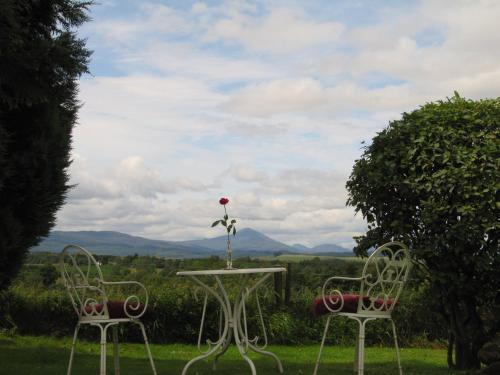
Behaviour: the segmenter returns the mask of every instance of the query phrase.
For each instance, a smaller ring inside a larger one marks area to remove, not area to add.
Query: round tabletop
[[[185,271],[176,272],[176,275],[181,276],[194,276],[199,275],[197,276],[208,275],[229,275],[248,274],[271,273],[286,272],[286,268],[282,267],[272,267],[270,268],[256,268],[234,269],[229,269],[207,270]]]

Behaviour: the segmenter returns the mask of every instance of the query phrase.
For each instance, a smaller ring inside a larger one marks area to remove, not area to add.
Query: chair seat
[[[358,308],[358,304],[360,299],[360,296],[356,294],[344,294],[342,295],[344,303],[341,310],[337,312],[344,313],[356,313]],[[324,301],[322,297],[319,297],[314,300],[313,305],[313,311],[315,316],[318,317],[332,312],[325,306]],[[326,299],[327,304],[330,308],[335,310],[340,308],[341,304],[341,300],[339,296],[335,294]],[[388,307],[392,306],[392,299],[388,299],[386,304],[384,304],[384,299],[380,298],[374,302],[375,309],[379,309],[379,311],[386,311]],[[365,306],[370,306],[370,297],[363,297],[363,302]]]
[[[124,309],[125,305],[125,301],[108,301],[107,306],[110,319],[125,319],[129,318],[126,314]],[[137,307],[137,303],[130,302],[126,304],[127,310],[131,316],[138,315],[145,309],[145,305],[141,304]],[[101,313],[103,309],[104,304],[98,304],[94,306],[97,313]],[[93,310],[91,306],[85,306],[85,314],[91,314]]]

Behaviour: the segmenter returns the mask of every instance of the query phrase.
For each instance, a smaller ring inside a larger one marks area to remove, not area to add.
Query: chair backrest
[[[370,314],[377,313],[384,315],[391,313],[399,298],[402,290],[408,278],[412,263],[409,251],[406,245],[399,242],[389,242],[376,249],[369,257],[363,269],[360,296],[357,313],[369,312]]]
[[[67,245],[62,251],[60,258],[61,272],[74,309],[80,319],[88,320],[109,319],[109,316],[107,304],[108,300],[104,289],[102,273],[99,264],[90,252],[79,246],[75,245]]]

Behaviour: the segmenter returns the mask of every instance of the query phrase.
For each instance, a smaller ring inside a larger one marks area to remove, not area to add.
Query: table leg
[[[190,360],[183,368],[182,375],[186,375],[188,370],[193,364],[206,358],[212,355],[228,341],[229,337],[229,328],[230,304],[228,309],[226,302],[215,290],[204,283],[194,276],[189,276],[193,281],[205,289],[205,291],[215,297],[220,304],[224,317],[224,327],[221,335],[216,343],[209,342],[209,349],[205,352],[198,356]],[[227,295],[224,290],[223,294]]]
[[[221,306],[221,310],[223,315],[224,327],[219,337],[218,341],[214,342],[207,340],[209,347],[207,351],[189,361],[185,366],[181,375],[186,375],[189,368],[195,363],[215,354],[213,366],[215,370],[218,359],[225,354],[233,338],[240,354],[245,361],[249,364],[252,375],[257,375],[254,363],[248,356],[249,350],[272,357],[276,362],[280,373],[283,373],[283,367],[278,357],[273,353],[264,350],[267,345],[267,337],[259,301],[257,304],[265,342],[263,346],[257,346],[258,336],[251,340],[248,337],[245,302],[252,292],[253,292],[269,278],[272,274],[267,274],[250,288],[245,287],[247,276],[243,276],[239,293],[232,305],[228,295],[218,275],[214,276],[218,287],[217,291],[201,281],[195,276],[189,276],[195,283],[199,285],[205,290],[207,294],[214,296]],[[200,347],[201,337],[206,309],[206,298],[205,300],[202,319],[198,341]]]
[[[237,347],[240,354],[243,358],[249,365],[252,373],[252,375],[256,375],[256,369],[254,364],[252,360],[247,355],[249,348],[249,344],[247,336],[246,313],[244,317],[244,324],[245,332],[243,332],[241,319],[242,315],[241,312],[244,305],[245,300],[245,296],[247,292],[244,286],[246,281],[244,279],[240,292],[235,301],[233,311],[233,327],[235,342]]]
[[[228,334],[226,338],[225,337],[224,342],[219,352],[219,353],[216,354],[214,359],[213,368],[215,371],[219,357],[220,357],[225,354],[230,345],[232,341],[233,336],[233,332],[230,328],[230,330],[228,330]]]
[[[283,374],[283,367],[281,362],[277,356],[274,353],[264,350],[267,346],[267,335],[258,298],[256,294],[257,302],[257,306],[259,314],[263,336],[264,336],[264,344],[261,348],[257,344],[259,338],[257,336],[253,339],[249,339],[248,334],[246,322],[246,312],[245,303],[251,292],[256,290],[256,288],[250,289],[252,290],[247,289],[246,293],[243,294],[236,310],[235,311],[235,319],[237,322],[237,328],[241,337],[243,342],[245,342],[246,346],[246,353],[250,349],[255,352],[264,355],[272,357],[275,361],[277,365],[279,372]],[[261,283],[255,284],[258,287]]]

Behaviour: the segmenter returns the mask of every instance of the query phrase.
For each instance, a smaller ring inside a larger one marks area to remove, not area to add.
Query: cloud
[[[119,197],[121,193],[115,184],[96,178],[90,170],[85,158],[78,154],[74,153],[72,157],[72,163],[70,169],[70,173],[71,179],[70,184],[73,186],[69,193],[70,201],[98,198],[99,199],[113,199]]]
[[[276,8],[270,10],[264,17],[257,19],[246,14],[242,13],[233,14],[229,17],[217,21],[207,33],[204,40],[210,42],[221,40],[242,44],[247,49],[251,51],[264,52],[274,54],[286,54],[303,50],[308,47],[326,44],[338,41],[344,27],[338,22],[319,22],[309,19],[295,9],[285,8]]]
[[[354,162],[362,154],[361,140],[368,141],[391,121],[427,102],[448,97],[456,90],[468,98],[497,97],[500,84],[498,20],[500,16],[500,2],[487,0],[450,2],[445,0],[373,5],[369,2],[285,2],[233,1],[158,4],[147,2],[108,2],[93,13],[94,20],[82,29],[93,52],[92,76],[81,79],[79,123],[74,132],[74,162],[71,168],[71,182],[78,185],[70,192],[68,203],[58,215],[58,229],[110,229],[169,240],[217,236],[208,225],[220,215],[219,196],[229,195],[232,211],[241,227],[252,227],[287,243],[299,242],[311,245],[328,242],[353,245],[352,236],[365,232],[364,221],[345,205],[347,194],[344,186]]]
[[[229,174],[238,181],[245,182],[261,182],[267,180],[267,175],[263,172],[249,166],[241,165],[233,165],[229,170]]]
[[[230,112],[248,116],[266,117],[284,113],[324,112],[333,114],[358,108],[362,108],[366,110],[387,110],[412,106],[417,96],[426,97],[423,93],[419,93],[412,84],[403,84],[389,85],[379,88],[367,88],[354,83],[347,82],[332,86],[326,86],[318,80],[307,78],[275,80],[246,87],[230,95],[229,99],[220,106]]]
[[[151,168],[146,165],[143,158],[139,156],[130,156],[122,160],[113,168],[107,171],[103,174],[92,174],[86,162],[79,155],[74,155],[71,170],[71,182],[74,186],[69,195],[70,200],[88,200],[92,201],[96,199],[125,199],[132,196],[137,196],[148,199],[153,198],[158,198],[158,195],[178,193],[184,191],[193,191],[197,192],[207,190],[207,185],[190,177],[183,176],[167,179],[161,175],[158,171]]]
[[[324,97],[324,90],[320,82],[307,78],[302,79],[296,79],[276,80],[259,84],[248,86],[232,95],[228,102],[224,103],[223,108],[244,115],[266,116],[275,113],[292,112],[298,112],[312,108],[320,108],[325,104]]]
[[[383,72],[389,76],[411,82],[416,92],[425,95],[409,96],[416,102],[424,96],[424,102],[450,94],[449,89],[458,79],[478,80],[480,76],[498,70],[497,62],[500,57],[500,49],[491,47],[500,44],[500,35],[495,31],[500,9],[500,3],[486,0],[474,2],[457,0],[451,10],[447,1],[423,1],[415,5],[411,11],[403,13],[384,12],[377,23],[355,28],[346,34],[347,41],[352,47],[348,53],[337,51],[323,61],[318,61],[317,68],[323,73],[350,72],[355,78],[372,71]],[[440,42],[430,44],[420,43],[419,38],[424,32]],[[485,87],[480,95],[491,95],[491,90]],[[468,95],[468,87],[457,87],[453,89],[458,89]]]
[[[176,191],[176,187],[163,181],[159,172],[153,170],[145,166],[144,161],[140,156],[131,156],[121,161],[117,167],[114,174],[115,179],[120,185],[121,189],[128,193],[135,194],[145,197],[153,197],[157,194],[162,193],[172,193]]]
[[[165,179],[156,171],[146,165],[143,159],[137,156],[131,156],[121,161],[110,171],[103,176],[94,176],[84,181],[84,194],[79,176],[91,176],[86,170],[86,163],[79,156],[75,156],[79,173],[74,173],[72,182],[78,185],[69,197],[69,202],[59,215],[59,220],[71,224],[70,229],[104,229],[117,230],[164,239],[179,239],[217,236],[208,226],[221,212],[217,201],[219,196],[215,191],[219,189],[216,184],[203,184],[190,178]],[[252,227],[270,235],[284,238],[286,233],[292,231],[297,236],[308,231],[315,231],[319,234],[340,231],[348,233],[352,220],[345,220],[352,212],[344,207],[343,178],[331,172],[316,170],[284,170],[270,176],[254,168],[243,165],[233,165],[226,173],[218,177],[227,188],[232,186],[231,179],[241,185],[230,197],[230,213],[238,219],[239,228]],[[317,216],[320,223],[317,228],[301,222],[308,214],[320,212]],[[323,212],[334,212],[332,217]],[[68,229],[63,223],[59,229]]]
[[[281,73],[278,69],[255,58],[245,58],[234,56],[230,57],[216,54],[207,49],[183,42],[152,41],[147,47],[129,54],[134,58],[129,62],[124,61],[134,69],[152,68],[167,73],[200,78],[211,84],[224,84],[230,82],[244,83],[254,80],[268,79]]]
[[[122,19],[117,18],[102,20],[97,20],[92,23],[92,31],[101,36],[107,43],[112,44],[119,42],[121,46],[132,45],[140,41],[145,36],[153,34],[171,35],[172,34],[184,34],[189,33],[193,26],[181,11],[176,10],[171,7],[162,4],[148,3],[143,3],[139,5],[138,12],[131,18]],[[117,11],[116,6],[112,11]]]
[[[198,2],[192,5],[194,6],[191,7],[191,11],[196,14],[202,14],[206,13],[209,9],[207,5],[205,3],[201,2]]]

